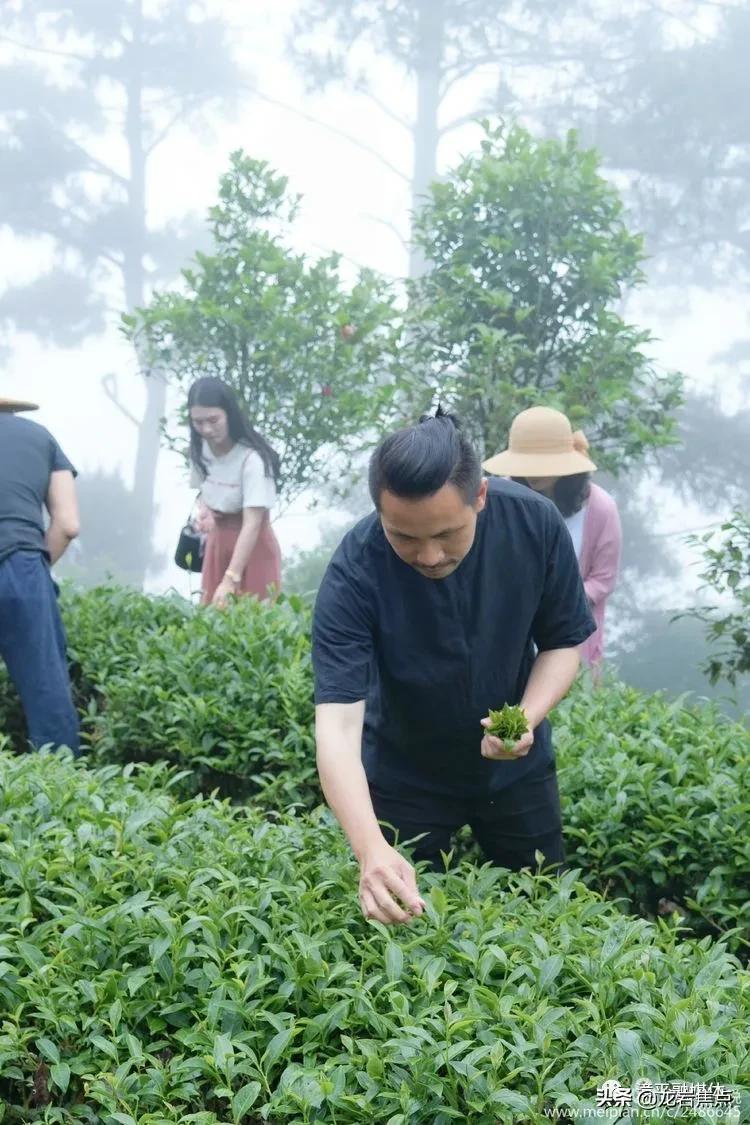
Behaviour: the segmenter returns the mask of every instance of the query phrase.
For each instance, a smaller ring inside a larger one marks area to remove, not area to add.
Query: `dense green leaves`
[[[339,275],[339,256],[333,255],[313,261],[291,251],[284,239],[298,202],[288,194],[286,181],[263,163],[237,152],[220,184],[219,201],[209,215],[213,245],[210,253],[198,253],[194,264],[183,272],[183,289],[157,295],[146,309],[125,321],[127,333],[147,347],[152,362],[186,390],[197,377],[218,376],[233,385],[254,424],[278,450],[282,458],[281,496],[287,501],[305,489],[342,476],[349,456],[361,448],[369,426],[387,427],[393,394],[399,323],[388,287],[370,271],[362,271],[352,286],[345,286]]]
[[[622,685],[610,684],[601,690],[575,692],[557,711],[554,723],[564,823],[570,861],[584,869],[588,883],[612,896],[623,896],[642,913],[680,916],[701,934],[724,934],[745,959],[750,955],[750,734],[747,724],[729,722],[717,708],[646,695]]]
[[[545,1107],[594,1105],[596,1086],[607,1078],[721,1082],[743,1087],[750,1078],[750,1052],[744,1031],[750,1014],[750,979],[718,944],[680,942],[672,928],[625,916],[584,887],[572,872],[557,880],[466,866],[452,874],[421,876],[428,912],[411,926],[390,932],[361,918],[356,901],[356,870],[343,838],[326,813],[270,823],[257,813],[202,799],[181,802],[170,795],[165,767],[89,770],[62,757],[0,755],[0,1008],[0,1093],[8,1122],[173,1123],[305,1122],[504,1123],[541,1120]]]
[[[456,405],[485,456],[503,446],[514,414],[531,405],[557,405],[588,433],[599,466],[618,470],[674,437],[674,412],[681,399],[679,378],[657,374],[645,351],[650,334],[626,323],[614,309],[626,290],[641,283],[642,240],[627,230],[618,193],[601,177],[596,152],[582,149],[572,133],[565,142],[536,139],[519,125],[488,132],[479,152],[466,157],[443,181],[432,185],[428,202],[416,220],[416,241],[431,268],[411,286],[411,338],[415,351],[414,370],[422,376],[422,394],[430,386]]]
[[[293,805],[312,809],[322,800],[315,772],[309,610],[295,598],[271,606],[243,598],[225,613],[197,610],[179,598],[150,598],[134,592],[105,587],[82,594],[65,591],[63,601],[77,700],[91,759],[100,763],[162,760],[192,772],[193,782],[208,792],[215,788],[274,813]],[[568,853],[592,886],[613,896],[625,896],[638,911],[650,916],[677,909],[697,932],[715,935],[729,931],[730,945],[746,956],[750,950],[750,844],[746,827],[750,816],[750,732],[745,724],[730,723],[716,709],[644,694],[613,682],[598,690],[576,689],[553,716]],[[17,746],[21,736],[18,710],[5,680],[0,679],[0,728],[13,733]]]
[[[73,669],[74,687],[90,757],[99,762],[164,761],[192,770],[196,781],[206,792],[216,787],[235,797],[247,797],[271,810],[295,804],[315,805],[320,799],[314,761],[312,686],[308,609],[297,599],[282,599],[275,605],[261,604],[253,599],[241,599],[226,613],[197,609],[179,598],[153,598],[125,589],[103,587],[81,594],[65,590],[63,608]],[[5,680],[0,680],[5,696],[6,721],[0,718],[0,729],[12,730],[20,741],[20,719]]]
[[[504,704],[500,710],[489,710],[488,715],[491,721],[486,732],[504,741],[512,748],[529,729],[528,721],[521,707]]]
[[[719,530],[688,538],[692,545],[702,548],[704,569],[701,575],[704,585],[712,594],[723,598],[723,603],[695,608],[686,616],[694,616],[705,623],[707,636],[712,651],[704,669],[712,684],[724,678],[735,687],[739,678],[750,674],[750,513],[737,510]]]

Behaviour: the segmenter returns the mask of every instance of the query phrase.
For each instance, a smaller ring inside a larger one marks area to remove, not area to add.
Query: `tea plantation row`
[[[154,599],[114,587],[83,594],[65,593],[64,609],[74,667],[75,690],[93,762],[163,761],[191,771],[204,792],[214,789],[269,810],[316,806],[322,800],[315,775],[308,609],[293,599],[268,607],[247,599],[223,614],[196,612],[181,599]],[[612,897],[626,896],[637,911],[650,916],[675,904],[698,934],[726,935],[732,949],[747,959],[750,939],[750,731],[707,706],[685,706],[614,684],[596,693],[577,689],[555,715],[557,753],[569,857],[592,887]],[[18,713],[6,686],[0,686],[0,728],[20,734]]]
[[[568,873],[558,881],[466,865],[447,875],[422,875],[428,914],[399,931],[364,922],[355,904],[356,871],[340,834],[325,812],[277,817],[204,797],[178,798],[165,766],[90,769],[63,756],[13,755],[0,749],[0,1119],[11,1125],[33,1122],[100,1125],[247,1125],[262,1121],[419,1125],[541,1123],[553,1107],[594,1107],[597,1086],[608,1079],[727,1084],[740,1091],[750,1087],[750,976],[719,942],[681,940],[672,926],[627,916]]]
[[[274,1122],[541,1123],[555,1107],[593,1107],[597,1086],[607,1079],[750,1085],[750,977],[742,965],[750,948],[750,733],[709,708],[672,704],[613,683],[600,692],[577,689],[555,717],[569,856],[581,870],[556,881],[464,865],[444,876],[423,875],[429,914],[406,930],[388,932],[357,915],[355,866],[321,802],[314,771],[308,611],[293,599],[269,608],[245,600],[225,614],[197,613],[183,602],[105,589],[63,598],[87,750],[83,764],[61,756],[0,754],[0,1121],[146,1125]],[[8,685],[0,680],[0,725],[22,749],[21,719]],[[625,913],[629,906],[646,915],[670,914],[656,925]],[[246,807],[199,795],[216,787]]]

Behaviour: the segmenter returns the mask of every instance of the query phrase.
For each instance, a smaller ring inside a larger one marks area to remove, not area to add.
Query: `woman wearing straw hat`
[[[615,588],[620,560],[622,536],[619,516],[615,500],[603,489],[590,481],[596,466],[588,456],[588,443],[581,430],[574,433],[566,414],[546,407],[535,407],[518,414],[511,425],[508,449],[482,462],[488,473],[509,477],[550,498],[561,513],[570,532],[597,630],[581,647],[581,658],[588,665],[596,669],[601,663],[604,655],[604,622],[607,599]]]

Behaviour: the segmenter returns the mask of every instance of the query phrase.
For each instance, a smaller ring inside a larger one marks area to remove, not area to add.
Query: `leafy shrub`
[[[63,609],[68,631],[75,691],[93,762],[164,761],[193,771],[197,784],[275,811],[293,804],[312,808],[322,800],[315,773],[309,609],[295,597],[271,606],[242,598],[225,613],[198,611],[180,598],[154,598],[109,586],[82,594],[64,591]],[[698,933],[727,933],[733,949],[745,956],[750,950],[750,730],[729,722],[715,709],[643,694],[615,682],[593,692],[579,686],[556,712],[554,720],[568,854],[594,889],[612,896],[625,896],[637,910],[649,916],[678,905]],[[17,732],[7,713],[0,729]]]
[[[300,599],[281,599],[274,606],[243,598],[224,613],[196,609],[180,598],[155,598],[115,587],[102,587],[84,594],[65,590],[63,603],[76,701],[83,718],[83,734],[95,762],[163,761],[190,768],[202,789],[218,787],[227,795],[252,798],[274,810],[296,802],[314,806],[320,799],[315,768],[309,610]]]
[[[112,677],[125,674],[137,665],[136,642],[138,638],[145,638],[185,621],[193,612],[190,604],[178,597],[150,598],[130,588],[107,584],[82,593],[63,585],[60,603],[67,635],[71,677],[75,702],[84,719],[89,711],[96,712],[96,700]],[[0,728],[11,735],[15,744],[20,747],[24,733],[20,706],[4,669],[0,664]]]
[[[268,607],[252,599],[242,599],[227,612],[191,611],[155,631],[145,631],[130,637],[128,658],[122,663],[110,665],[99,682],[103,704],[87,716],[86,727],[98,761],[165,761],[195,770],[204,790],[216,786],[236,798],[250,795],[272,809],[294,803],[315,804],[320,800],[315,767],[309,613],[295,598]]]
[[[699,932],[715,934],[737,928],[730,941],[747,956],[750,947],[750,731],[746,725],[729,722],[714,705],[688,705],[656,695],[645,695],[622,684],[609,683],[604,690],[575,690],[555,715],[555,733],[564,824],[570,862],[583,868],[590,884],[609,895],[625,895],[638,910],[652,914],[679,906]]]
[[[750,512],[738,510],[716,531],[711,531],[700,536],[690,535],[687,540],[692,546],[702,549],[704,569],[701,576],[704,586],[723,599],[723,604],[697,607],[687,613],[706,624],[706,636],[711,646],[711,655],[702,668],[713,685],[724,677],[733,687],[750,672]]]
[[[386,1122],[390,1125],[540,1123],[546,1106],[592,1105],[597,1085],[608,1078],[723,1083],[744,1087],[750,1080],[750,978],[719,943],[678,941],[673,928],[625,916],[567,873],[560,881],[467,866],[449,875],[422,875],[428,914],[396,932],[362,920],[356,904],[356,870],[341,835],[324,813],[270,823],[256,812],[198,797],[181,803],[170,794],[166,767],[89,770],[65,757],[0,755],[0,922],[5,935],[0,950],[0,1092],[6,1121],[141,1125],[273,1122]]]

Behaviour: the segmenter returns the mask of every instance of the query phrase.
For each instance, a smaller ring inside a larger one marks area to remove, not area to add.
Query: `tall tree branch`
[[[457,117],[444,125],[439,127],[439,133],[441,137],[466,124],[476,123],[482,115],[482,111],[477,109],[472,112],[468,112]]]
[[[72,61],[76,61],[89,64],[92,60],[90,56],[82,55],[76,53],[48,47],[43,47],[17,40],[10,36],[4,35],[0,35],[0,43],[4,42],[19,49],[27,52],[63,58]]]
[[[66,146],[81,156],[88,166],[84,170],[91,173],[98,173],[109,178],[123,186],[127,185],[127,178],[96,157],[80,143],[71,138],[69,134],[65,134],[64,142]],[[56,127],[54,121],[50,121],[49,114],[44,114],[49,126],[54,130]]]
[[[383,226],[394,234],[404,249],[408,249],[410,243],[399,230],[395,223],[390,220],[377,216],[369,214],[363,216],[372,222]]]
[[[127,409],[120,400],[117,389],[117,377],[112,373],[108,373],[102,377],[101,381],[102,387],[107,398],[115,405],[119,412],[137,428],[141,425],[141,421]]]
[[[351,134],[285,102],[264,93],[254,87],[245,87],[256,96],[262,100],[285,110],[345,140],[356,147],[365,152],[386,167],[404,183],[410,183],[410,176],[390,161],[374,148]]]
[[[178,109],[164,126],[152,139],[144,148],[144,153],[146,157],[150,156],[155,150],[166,138],[179,121],[190,114],[199,103],[201,99],[197,95],[194,99],[189,98],[184,100]]]
[[[413,127],[413,123],[407,118],[403,117],[394,110],[368,88],[357,86],[357,92],[367,98],[390,119],[408,132],[412,133]]]

